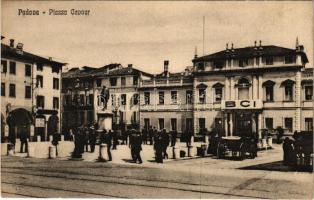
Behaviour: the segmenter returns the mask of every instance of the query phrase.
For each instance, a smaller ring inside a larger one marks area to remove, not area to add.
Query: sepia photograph
[[[112,198],[156,199],[314,199],[313,158],[313,1],[137,1],[25,0],[2,0],[1,5],[1,198]]]

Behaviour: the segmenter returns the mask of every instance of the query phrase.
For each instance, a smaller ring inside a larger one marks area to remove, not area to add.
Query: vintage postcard
[[[1,4],[1,198],[85,198],[188,199],[261,199],[313,199],[313,1],[44,1],[13,1],[3,0]]]

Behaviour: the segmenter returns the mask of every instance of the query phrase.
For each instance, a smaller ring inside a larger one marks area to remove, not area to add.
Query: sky
[[[42,56],[51,57],[55,60],[68,63],[68,68],[86,66],[99,67],[112,63],[120,63],[125,66],[131,64],[138,69],[157,74],[163,70],[163,60],[169,60],[169,70],[173,72],[183,71],[186,66],[191,66],[196,47],[199,56],[203,55],[203,16],[205,17],[204,54],[209,54],[226,49],[226,43],[234,43],[235,48],[240,47],[253,46],[255,40],[262,40],[262,45],[275,45],[290,48],[295,48],[296,36],[303,45],[310,62],[307,66],[313,66],[313,5],[312,1],[295,2],[291,1],[254,2],[244,1],[239,2],[181,1],[168,2],[122,1],[115,2],[109,1],[41,1],[2,1],[1,34],[6,37],[3,42],[8,43],[11,38],[24,44],[24,50]],[[18,9],[27,9],[44,11],[48,12],[49,9],[64,9],[68,10],[68,16],[51,16],[47,14],[38,16],[18,16]],[[90,16],[73,16],[69,13],[71,9],[81,9],[90,10]]]

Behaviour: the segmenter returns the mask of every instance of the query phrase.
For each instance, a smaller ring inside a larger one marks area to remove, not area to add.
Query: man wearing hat
[[[89,141],[90,147],[92,154],[95,150],[96,140],[96,135],[94,126],[92,125],[90,128]]]

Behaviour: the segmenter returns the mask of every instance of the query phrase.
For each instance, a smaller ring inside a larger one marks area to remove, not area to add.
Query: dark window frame
[[[53,89],[58,90],[59,90],[59,78],[53,78]]]
[[[39,95],[37,95],[36,100],[36,107],[39,108],[45,108],[45,96]]]
[[[121,79],[121,86],[126,86],[126,77],[121,77],[120,81]]]
[[[117,77],[111,77],[110,79],[109,77],[110,86],[117,86]]]
[[[16,85],[14,84],[9,84],[9,97],[14,97],[15,99],[16,95]]]
[[[36,78],[36,85],[38,88],[40,84],[40,88],[41,88],[45,87],[43,85],[44,80],[43,82],[43,76],[41,75],[37,75]]]
[[[7,60],[1,60],[1,73],[7,73]]]
[[[186,90],[186,103],[188,104],[192,104],[193,102],[193,90]]]
[[[36,66],[37,71],[43,71],[43,64],[39,63],[37,63],[37,68]]]
[[[271,56],[266,56],[265,59],[265,65],[273,65],[273,60],[275,59]]]
[[[165,101],[165,92],[163,91],[159,91],[158,94],[158,104],[160,105],[164,105]]]
[[[266,117],[265,120],[265,128],[269,129],[273,129],[274,128],[273,123],[273,118],[269,117]]]
[[[313,100],[313,85],[305,85],[304,88],[304,97],[305,101],[309,101]]]
[[[127,97],[126,94],[121,94],[121,105],[126,105],[127,101]]]
[[[25,99],[31,99],[32,91],[31,90],[31,86],[25,86]]]
[[[274,86],[272,85],[266,85],[265,88],[265,101],[268,102],[273,102],[274,100]]]
[[[144,92],[144,104],[146,105],[150,105],[150,92]]]
[[[32,69],[30,64],[25,64],[25,75],[26,77],[30,77],[32,74]]]
[[[53,97],[53,109],[59,109],[59,97]]]
[[[16,62],[12,61],[9,62],[9,66],[10,72],[9,73],[13,75],[16,75]]]
[[[3,82],[1,82],[1,96],[6,96],[6,89],[5,85],[7,85]]]
[[[291,133],[293,129],[293,118],[291,117],[287,117],[285,118],[284,119],[284,127],[290,131]]]

